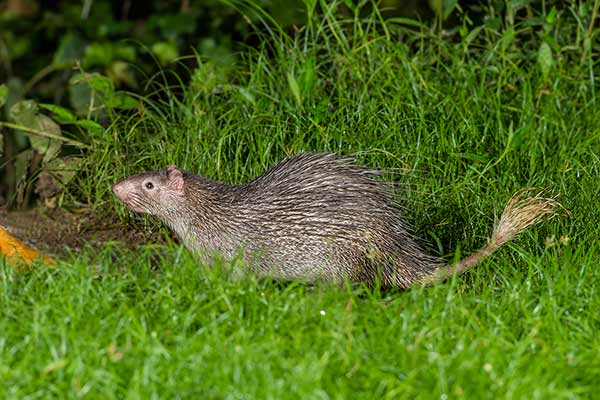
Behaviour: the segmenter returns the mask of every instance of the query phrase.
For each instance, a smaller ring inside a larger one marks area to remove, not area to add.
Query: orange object
[[[45,263],[53,265],[56,264],[55,260],[38,252],[17,239],[0,226],[0,255],[4,255],[9,259],[19,262],[23,262],[27,265],[30,265],[34,259],[39,258]]]

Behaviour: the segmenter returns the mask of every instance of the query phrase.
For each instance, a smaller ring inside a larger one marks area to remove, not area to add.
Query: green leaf
[[[51,362],[44,368],[43,373],[45,375],[49,374],[58,370],[60,370],[64,368],[67,364],[67,360],[65,359],[59,359],[52,362]]]
[[[500,47],[503,51],[505,51],[511,47],[514,44],[516,36],[514,29],[511,26],[504,31],[499,41]]]
[[[1,132],[0,135],[0,157],[4,156],[3,155],[4,147],[3,136]]]
[[[175,44],[168,42],[157,42],[152,45],[152,50],[153,54],[157,57],[161,65],[166,65],[171,63],[176,60],[179,55],[178,50]]]
[[[82,119],[84,120],[79,120],[75,122],[75,125],[80,126],[85,129],[91,134],[95,136],[99,136],[103,133],[104,129],[100,124],[92,120],[86,119]]]
[[[477,36],[481,31],[483,28],[483,26],[477,26],[469,32],[463,40],[463,43],[467,46],[469,46],[471,43]]]
[[[255,105],[255,99],[254,97],[248,88],[243,87],[239,87],[238,91],[242,96],[242,97],[253,105]]]
[[[82,73],[73,76],[70,80],[70,84],[88,84],[91,88],[104,93],[111,93],[113,90],[113,85],[112,81],[108,78],[98,73]]]
[[[83,59],[83,65],[85,68],[89,68],[93,66],[107,66],[116,60],[123,60],[131,62],[135,61],[136,55],[136,51],[134,47],[120,43],[93,43],[85,48]]]
[[[428,0],[429,5],[430,7],[434,12],[437,17],[441,19],[443,18],[444,10],[444,0]]]
[[[57,190],[61,190],[63,186],[64,186],[70,182],[78,171],[81,163],[82,159],[78,157],[66,157],[64,158],[56,158],[44,166],[42,172],[43,174],[47,174],[51,177],[51,181]]]
[[[581,19],[588,17],[590,12],[590,6],[586,3],[588,2],[580,2],[579,7],[578,13],[580,18],[583,18]]]
[[[6,84],[1,84],[0,87],[0,108],[4,106],[8,97],[9,92],[8,87]]]
[[[71,106],[79,116],[85,116],[92,113],[91,106],[93,91],[86,82],[80,82],[74,83],[72,78],[69,87],[69,100]]]
[[[344,0],[344,4],[353,12],[351,13],[355,13],[357,8],[353,1],[349,0]]]
[[[292,73],[288,73],[287,76],[290,89],[296,101],[299,106],[302,106],[302,99],[298,82]]]
[[[312,111],[313,119],[317,124],[319,124],[326,120],[329,114],[329,109],[330,97],[322,97],[317,104],[313,107]]]
[[[315,83],[316,67],[316,62],[315,57],[309,56],[306,60],[302,67],[301,72],[300,80],[302,87],[302,95],[306,98],[310,98],[312,94],[314,87]]]
[[[430,7],[435,13],[437,17],[443,20],[447,19],[450,15],[456,6],[459,0],[428,0]]]
[[[516,11],[520,9],[529,5],[532,1],[533,0],[510,0],[508,5],[511,10]]]
[[[213,38],[203,38],[198,45],[198,52],[202,55],[203,59],[209,60],[218,66],[223,67],[230,66],[235,63],[236,57],[232,47],[231,41],[221,37],[221,40],[217,41]]]
[[[494,18],[490,18],[484,19],[484,26],[490,30],[492,31],[499,30],[502,24],[502,20],[499,16]]]
[[[28,133],[29,138],[33,149],[44,155],[43,162],[46,163],[58,156],[62,147],[61,141],[44,137],[33,133]],[[33,128],[38,131],[50,134],[56,136],[62,136],[60,126],[46,115],[41,114],[37,116],[37,128]]]
[[[88,69],[95,66],[105,66],[109,64],[113,61],[114,57],[114,53],[112,48],[109,44],[93,43],[85,48],[84,54],[82,62],[84,68]]]
[[[113,83],[109,78],[97,73],[83,73],[73,76],[70,80],[70,84],[69,88],[70,100],[72,106],[78,115],[88,118],[92,117],[96,119],[100,117],[105,111],[102,106],[107,105],[114,93],[114,88]]]
[[[542,42],[542,43],[538,51],[537,57],[537,61],[541,71],[544,80],[547,79],[554,65],[554,60],[551,48],[547,42]]]
[[[443,16],[444,20],[447,19],[455,8],[458,2],[458,0],[444,0],[443,11]]]
[[[25,89],[25,85],[22,79],[18,77],[12,77],[7,80],[5,84],[8,88],[8,94],[5,100],[5,104],[4,106],[6,110],[10,110],[11,107],[16,103],[24,99]]]
[[[136,99],[128,95],[123,92],[115,92],[114,94],[106,99],[106,103],[108,107],[114,108],[125,109],[133,109],[138,107],[139,103]]]
[[[556,21],[557,15],[557,10],[555,6],[553,6],[550,11],[546,17],[546,23],[550,25],[554,25]]]
[[[33,149],[27,149],[17,154],[15,158],[14,164],[15,170],[15,178],[17,182],[23,181],[26,179],[29,166],[33,157]]]
[[[428,25],[426,25],[426,24],[411,18],[399,17],[392,17],[387,19],[386,18],[386,22],[395,24],[404,25],[420,29],[425,30],[429,29]]]
[[[122,82],[129,86],[133,88],[138,88],[138,84],[134,73],[131,71],[130,64],[123,61],[114,61],[106,71],[107,74],[113,82],[118,83]]]
[[[217,66],[216,64],[211,61],[199,62],[198,66],[194,71],[190,83],[190,88],[193,95],[200,94],[212,94],[221,88],[226,86],[228,82],[225,68]]]
[[[109,78],[99,74],[95,73],[91,74],[88,74],[89,78],[87,81],[88,84],[91,88],[100,92],[103,94],[108,95],[112,94],[114,90],[113,82]]]
[[[43,162],[47,162],[55,158],[62,148],[62,144],[60,140],[47,137],[46,135],[50,135],[59,137],[62,136],[60,126],[49,117],[39,113],[39,109],[37,103],[31,100],[26,100],[17,103],[11,107],[9,114],[10,118],[23,127],[31,130],[20,131],[28,136],[32,148],[39,153],[44,154]]]
[[[9,60],[15,60],[23,56],[32,50],[32,35],[16,35],[8,29],[5,36],[3,42],[6,46]]]
[[[49,104],[39,104],[40,107],[49,111],[53,113],[54,118],[61,124],[69,124],[74,123],[77,119],[76,115],[69,110],[63,107],[57,105]]]
[[[23,125],[28,126],[27,123],[35,118],[39,111],[38,105],[35,101],[31,100],[25,100],[16,103],[12,106],[9,112],[9,117],[17,123]]]
[[[59,46],[53,57],[52,65],[56,67],[60,67],[74,63],[82,57],[84,50],[84,42],[78,36],[70,32],[61,37]]]

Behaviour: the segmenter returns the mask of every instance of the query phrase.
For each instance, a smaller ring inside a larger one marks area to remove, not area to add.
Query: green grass
[[[147,101],[143,115],[118,116],[87,157],[88,168],[70,188],[70,198],[143,229],[157,222],[129,215],[111,196],[111,184],[128,174],[173,164],[208,176],[237,184],[258,175],[286,155],[315,150],[357,154],[360,162],[389,171],[387,179],[399,181],[407,218],[431,251],[449,258],[472,252],[484,244],[495,219],[513,192],[525,187],[547,188],[559,197],[570,214],[536,227],[465,275],[435,287],[382,293],[373,290],[232,279],[226,268],[200,269],[186,251],[173,245],[163,248],[148,246],[132,253],[109,243],[100,251],[84,250],[62,260],[54,271],[39,267],[27,274],[0,264],[0,397],[11,398],[378,398],[593,398],[600,388],[600,265],[600,108],[598,102],[598,29],[589,29],[589,16],[564,9],[554,25],[508,24],[500,31],[483,28],[474,39],[450,40],[433,29],[410,32],[391,21],[383,27],[377,15],[341,19],[322,9],[292,38],[273,31],[260,48],[243,51],[236,67],[225,70],[204,62],[188,85],[168,85],[158,76],[148,84],[162,95]],[[552,57],[549,65],[538,52],[542,42],[550,43]]]

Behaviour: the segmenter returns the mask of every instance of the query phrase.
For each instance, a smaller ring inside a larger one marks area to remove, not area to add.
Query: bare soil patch
[[[22,211],[9,211],[0,208],[0,225],[17,238],[32,247],[51,255],[59,256],[64,254],[69,250],[79,250],[85,245],[97,247],[108,241],[122,242],[124,246],[135,248],[144,243],[163,241],[157,232],[147,232],[127,226],[113,218],[104,218],[88,210],[72,212],[61,209],[45,209],[39,208]]]

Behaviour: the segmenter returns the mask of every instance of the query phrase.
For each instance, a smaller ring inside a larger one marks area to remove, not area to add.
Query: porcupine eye
[[[155,187],[154,183],[150,180],[148,180],[143,183],[143,185],[144,189],[149,190],[151,190],[155,188]]]

